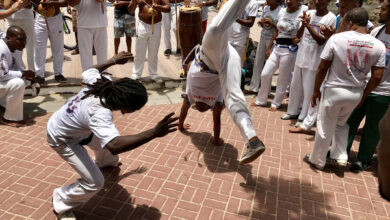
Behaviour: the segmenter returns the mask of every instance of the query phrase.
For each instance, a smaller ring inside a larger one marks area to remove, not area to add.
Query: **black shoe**
[[[67,80],[61,73],[60,75],[56,75],[55,78],[56,81],[59,82],[66,82]]]
[[[371,167],[371,163],[369,162],[364,162],[358,161],[354,163],[350,166],[350,171],[356,173],[358,173],[365,170],[369,169]]]
[[[164,51],[164,55],[167,56],[171,55],[172,53],[171,49],[167,49]]]
[[[179,47],[176,52],[176,54],[181,54],[181,49]]]
[[[36,76],[35,79],[36,82],[41,85],[45,83],[45,78],[44,77]]]

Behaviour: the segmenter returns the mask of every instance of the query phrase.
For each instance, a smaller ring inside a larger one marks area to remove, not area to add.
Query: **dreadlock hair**
[[[86,94],[81,98],[84,99],[90,96],[99,97],[101,104],[106,108],[113,110],[126,109],[134,111],[141,109],[146,103],[148,99],[148,96],[145,87],[139,82],[135,80],[128,78],[124,78],[114,81],[112,81],[107,78],[103,76],[93,84],[86,84],[90,89],[84,93]]]

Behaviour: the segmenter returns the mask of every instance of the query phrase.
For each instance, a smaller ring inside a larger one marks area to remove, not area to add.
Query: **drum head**
[[[181,6],[180,11],[185,12],[197,12],[202,10],[200,9],[202,8],[193,6],[191,7],[182,7]]]

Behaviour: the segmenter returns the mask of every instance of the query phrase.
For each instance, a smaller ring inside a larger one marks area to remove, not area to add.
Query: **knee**
[[[9,87],[10,91],[20,91],[25,89],[25,83],[23,79],[19,78],[15,78],[10,80]]]

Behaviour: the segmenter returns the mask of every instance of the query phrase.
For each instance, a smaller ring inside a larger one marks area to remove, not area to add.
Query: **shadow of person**
[[[232,145],[223,141],[218,145],[213,145],[212,140],[213,136],[206,132],[199,133],[197,132],[192,132],[188,131],[182,131],[182,133],[190,137],[193,144],[199,150],[199,154],[197,155],[198,167],[204,166],[199,162],[200,152],[204,153],[203,154],[204,162],[208,170],[214,173],[219,173],[236,172],[242,176],[246,183],[240,183],[241,186],[247,188],[254,188],[256,180],[252,177],[252,167],[250,164],[240,165],[240,164],[237,158],[239,157],[237,149]],[[184,157],[184,161],[188,161],[190,156],[191,152]]]
[[[80,207],[75,209],[74,212],[78,220],[79,219],[130,219],[134,220],[143,219],[157,220],[161,218],[161,213],[157,208],[146,205],[141,205],[135,204],[135,200],[119,183],[119,181],[131,175],[142,173],[148,170],[144,167],[139,167],[125,173],[121,174],[121,170],[118,166],[101,169],[105,180],[104,188],[95,195],[86,203]]]

